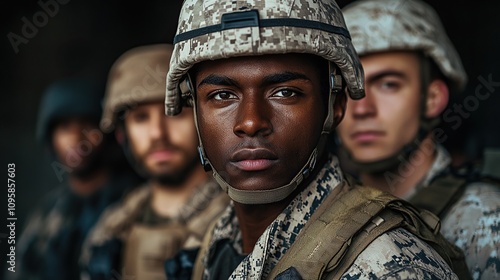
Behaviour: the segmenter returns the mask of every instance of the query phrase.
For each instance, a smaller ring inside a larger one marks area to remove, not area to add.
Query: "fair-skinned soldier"
[[[498,277],[498,268],[494,268],[498,261],[500,233],[493,225],[500,223],[500,193],[497,185],[479,180],[475,182],[466,178],[476,177],[471,170],[459,176],[451,168],[451,159],[447,151],[439,143],[446,137],[441,129],[435,129],[451,95],[465,88],[466,74],[456,51],[447,36],[435,11],[422,1],[359,1],[345,8],[346,23],[350,30],[354,45],[360,57],[365,73],[366,98],[348,102],[346,115],[338,130],[342,145],[357,168],[362,182],[390,192],[438,215],[442,220],[441,232],[451,242],[461,248],[464,252],[470,272],[474,279],[492,279]]]
[[[92,279],[115,279],[117,275],[139,279],[164,279],[163,261],[174,254],[181,248],[198,245],[208,223],[224,209],[228,201],[227,197],[207,174],[199,163],[197,150],[198,140],[192,114],[188,111],[173,118],[166,118],[163,104],[166,73],[172,50],[172,46],[164,44],[138,47],[128,51],[117,60],[110,72],[104,111],[100,126],[107,131],[114,131],[130,160],[138,172],[148,179],[147,183],[129,195],[119,204],[106,211],[85,245],[85,251],[82,256],[83,276]]]

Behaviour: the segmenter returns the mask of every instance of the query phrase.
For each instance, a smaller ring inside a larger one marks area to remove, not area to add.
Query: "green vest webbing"
[[[294,267],[304,279],[339,279],[354,262],[359,254],[374,240],[384,233],[393,229],[401,227],[411,232],[426,242],[436,250],[450,266],[460,279],[471,279],[461,250],[450,243],[439,233],[440,227],[439,219],[431,213],[426,211],[419,211],[408,203],[389,194],[370,187],[356,186],[350,191],[337,198],[329,196],[316,211],[301,232],[296,240],[269,275],[268,279],[273,279],[290,267]]]
[[[437,178],[428,186],[420,190],[412,197],[409,200],[413,205],[421,209],[424,209],[431,212],[442,219],[449,209],[462,195],[467,185],[467,179],[450,174],[445,176]]]

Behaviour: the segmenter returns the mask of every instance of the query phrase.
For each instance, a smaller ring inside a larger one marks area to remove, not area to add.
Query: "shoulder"
[[[373,241],[357,258],[352,266],[344,274],[341,279],[386,279],[390,278],[399,279],[458,279],[439,254],[428,245],[414,235],[402,228],[398,228],[385,233]]]
[[[126,236],[126,234],[137,216],[143,208],[142,206],[146,203],[151,191],[149,185],[143,185],[133,190],[121,201],[110,206],[105,210],[94,227],[89,234],[82,247],[82,252],[80,258],[81,265],[86,266],[93,257],[93,254],[101,248],[105,248],[109,246],[109,244],[114,244]]]
[[[84,250],[89,248],[101,246],[106,243],[106,242],[115,238],[122,238],[143,208],[143,206],[147,201],[150,194],[150,190],[149,186],[145,185],[135,189],[124,198],[124,200],[109,206],[103,213],[94,227],[91,231],[86,240],[84,246]]]
[[[470,270],[475,275],[484,275],[490,271],[495,272],[494,264],[500,262],[498,254],[500,247],[500,186],[484,182],[476,182],[467,185],[463,194],[452,206],[446,215],[443,219],[441,232],[445,238],[463,250],[466,256],[466,260]]]
[[[445,236],[449,231],[449,229],[454,229],[458,227],[472,227],[471,229],[479,230],[478,226],[484,231],[489,231],[499,233],[498,226],[500,223],[500,186],[495,185],[483,182],[476,182],[467,185],[463,194],[452,206],[443,219],[443,224],[442,231]]]
[[[60,186],[46,194],[36,205],[33,211],[29,215],[25,227],[21,236],[21,241],[24,239],[43,234],[49,234],[57,231],[62,222],[63,216],[68,215],[62,207],[71,196],[69,190],[64,186]]]

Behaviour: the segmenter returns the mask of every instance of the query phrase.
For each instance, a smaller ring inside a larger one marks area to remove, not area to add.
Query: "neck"
[[[317,176],[320,171],[327,161],[328,157],[325,152],[322,157],[318,159],[315,170],[285,199],[274,203],[253,205],[249,204],[241,204],[234,201],[234,208],[239,222],[240,230],[242,234],[243,248],[243,253],[248,254],[252,251],[259,238],[263,234],[266,229],[284,210],[296,196],[306,188]]]
[[[418,183],[425,177],[431,167],[436,156],[435,153],[435,145],[430,136],[427,136],[422,142],[418,149],[410,154],[409,158],[402,162],[392,169],[377,173],[361,173],[361,180],[364,185],[372,186],[392,194],[397,197],[404,198],[413,190],[417,187]]]
[[[238,218],[243,242],[243,254],[249,254],[253,249],[258,240],[265,230],[288,205],[293,197],[292,198],[288,198],[282,201],[268,204],[254,205],[242,204],[234,202],[235,211]]]
[[[187,176],[185,181],[178,185],[172,186],[163,184],[156,180],[152,180],[150,183],[152,188],[151,205],[154,211],[159,215],[163,217],[174,217],[178,215],[179,211],[193,193],[194,190],[208,179],[208,174],[203,169],[201,165],[197,165],[189,176]]]
[[[108,181],[109,177],[109,170],[104,168],[95,170],[92,174],[84,177],[71,175],[70,175],[68,179],[71,190],[76,194],[83,197],[89,196],[93,194],[97,191]]]

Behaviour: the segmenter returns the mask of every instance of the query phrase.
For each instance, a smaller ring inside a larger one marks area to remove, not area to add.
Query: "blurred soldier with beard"
[[[197,150],[198,140],[191,110],[172,118],[165,116],[163,103],[165,88],[165,79],[173,47],[169,45],[153,45],[135,48],[122,55],[115,63],[110,72],[101,129],[114,132],[136,170],[148,179],[147,183],[125,198],[123,202],[107,211],[89,238],[82,256],[83,278],[94,279],[113,279],[132,276],[136,279],[164,279],[163,262],[182,248],[198,246],[207,226],[226,206],[229,200],[216,183],[205,172],[199,163]]]
[[[28,220],[26,228],[21,235],[18,249],[19,261],[17,272],[7,274],[10,279],[77,279],[79,272],[78,260],[83,242],[105,208],[120,198],[125,190],[139,180],[132,174],[127,175],[119,174],[117,169],[111,167],[118,158],[119,148],[110,136],[102,133],[98,128],[103,90],[91,81],[80,79],[70,79],[57,82],[47,89],[40,105],[37,129],[38,140],[48,149],[52,160],[51,165],[58,179],[64,182],[46,197]]]

